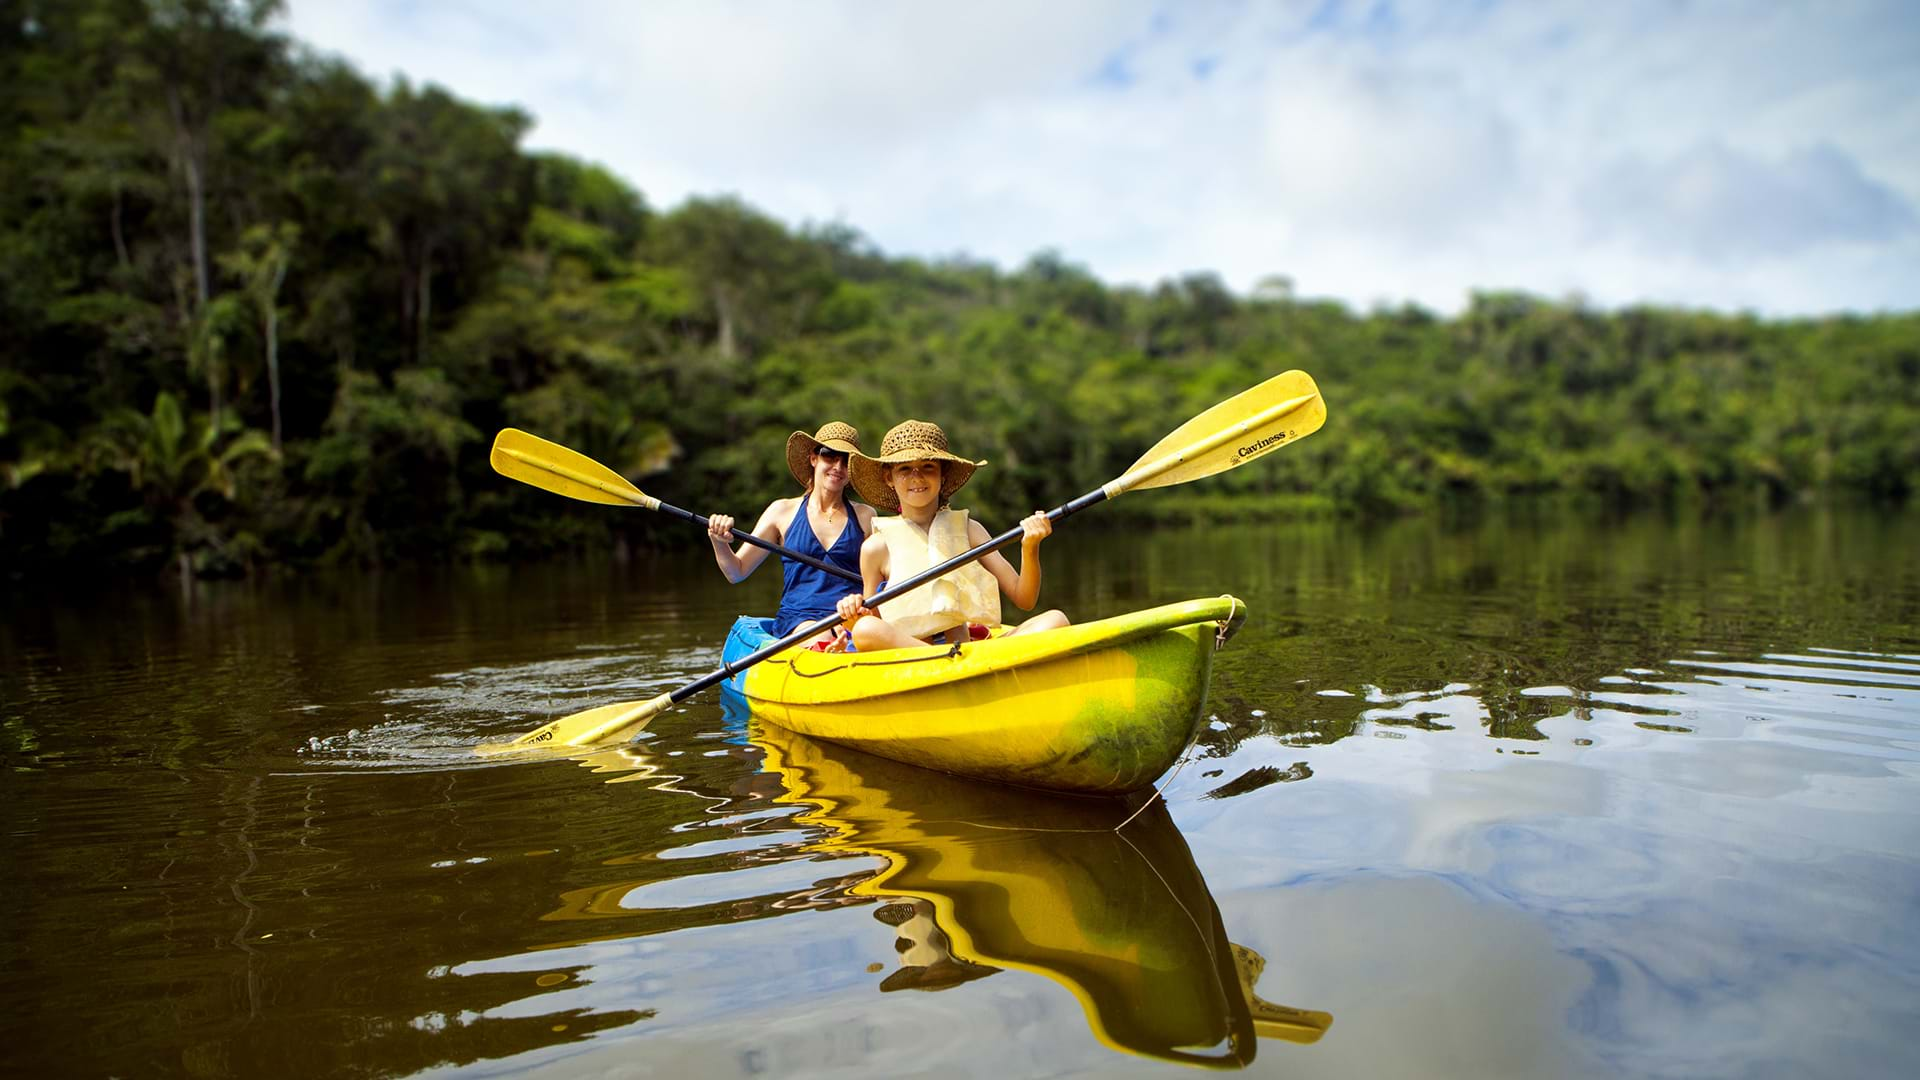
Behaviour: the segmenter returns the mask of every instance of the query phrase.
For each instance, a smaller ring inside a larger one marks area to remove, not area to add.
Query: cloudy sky
[[[1243,292],[1271,274],[1291,277],[1301,295],[1338,297],[1358,307],[1408,300],[1454,312],[1474,288],[1518,288],[1612,305],[1644,301],[1788,314],[1920,308],[1920,2],[1527,2],[992,0],[944,3],[579,0],[292,0],[288,24],[298,39],[354,61],[367,75],[436,82],[476,102],[520,105],[538,121],[526,145],[601,161],[664,210],[691,195],[734,194],[789,223],[845,222],[891,255],[971,255],[1011,268],[1049,247],[1112,283],[1144,283],[1209,269]]]

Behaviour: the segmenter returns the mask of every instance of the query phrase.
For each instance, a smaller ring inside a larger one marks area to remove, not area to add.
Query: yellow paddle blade
[[[495,472],[566,497],[607,505],[636,505],[657,510],[658,500],[645,494],[618,473],[585,455],[518,429],[507,428],[499,432],[492,447],[490,462]]]
[[[1129,490],[1153,488],[1187,482],[1244,465],[1319,430],[1326,420],[1326,406],[1311,376],[1295,369],[1276,376],[1204,411],[1167,436],[1137,460],[1127,473],[1104,487],[1109,499]]]
[[[595,708],[561,718],[506,743],[481,744],[475,751],[483,755],[520,751],[542,747],[576,747],[623,740],[635,734],[674,703],[669,692],[644,702],[625,702]]]

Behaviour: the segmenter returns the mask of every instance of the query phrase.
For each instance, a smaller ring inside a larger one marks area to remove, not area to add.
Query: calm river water
[[[1081,620],[1224,591],[1246,599],[1253,618],[1218,657],[1203,737],[1152,805],[1050,799],[890,764],[767,730],[706,695],[657,720],[638,742],[578,760],[480,762],[468,748],[568,711],[652,695],[715,667],[731,616],[773,606],[776,573],[730,588],[704,558],[308,578],[203,587],[191,598],[142,586],[89,597],[16,583],[0,626],[5,1071],[15,1075],[949,1075],[1172,1074],[1201,1063],[1293,1076],[1915,1076],[1920,1058],[1920,518],[1806,511],[1757,520],[1266,526],[1131,535],[1078,518],[1048,543],[1046,599]]]

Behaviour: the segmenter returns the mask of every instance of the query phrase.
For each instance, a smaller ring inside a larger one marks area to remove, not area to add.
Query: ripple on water
[[[681,685],[719,663],[719,652],[710,648],[668,649],[656,654],[640,654],[588,646],[574,656],[505,666],[484,665],[437,675],[427,684],[384,691],[377,698],[385,712],[379,721],[342,732],[312,735],[294,751],[306,768],[403,771],[488,767],[518,760],[511,756],[481,760],[472,753],[476,743],[504,738],[574,712],[630,698],[644,700]]]

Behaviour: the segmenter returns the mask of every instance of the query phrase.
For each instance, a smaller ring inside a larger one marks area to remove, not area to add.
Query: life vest
[[[880,615],[907,634],[928,640],[965,623],[999,624],[1001,620],[1000,590],[996,578],[975,560],[884,604]],[[926,532],[903,517],[880,518],[874,521],[874,533],[886,542],[889,553],[888,582],[901,582],[970,549],[967,511],[939,510]]]

